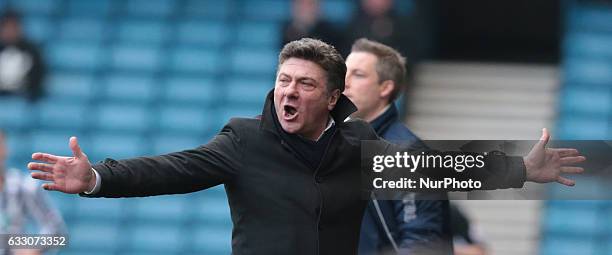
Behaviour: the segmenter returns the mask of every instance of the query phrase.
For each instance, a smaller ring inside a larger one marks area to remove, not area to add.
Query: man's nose
[[[299,96],[299,92],[297,88],[297,82],[291,82],[287,88],[285,89],[285,93],[287,97],[294,98],[298,98]]]

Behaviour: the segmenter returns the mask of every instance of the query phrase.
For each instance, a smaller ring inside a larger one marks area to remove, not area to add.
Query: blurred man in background
[[[348,26],[345,43],[344,47],[350,48],[350,44],[359,38],[368,38],[392,47],[411,60],[414,60],[417,52],[415,52],[418,47],[418,41],[416,37],[417,32],[415,18],[413,15],[404,17],[393,10],[394,0],[361,0],[361,7],[353,16]]]
[[[332,45],[340,45],[342,39],[338,30],[330,23],[321,18],[319,0],[294,0],[292,6],[292,18],[283,25],[282,34],[282,43],[281,47],[290,42],[296,40],[306,37],[316,38],[324,41]]]
[[[362,224],[359,253],[363,255],[396,253],[401,254],[451,254],[452,246],[450,234],[449,207],[447,200],[430,200],[413,193],[401,200],[378,200],[374,198],[367,206]],[[380,136],[388,141],[402,144],[417,150],[425,150],[426,146],[406,127],[400,121],[398,111],[393,103],[400,93],[404,84],[406,73],[404,58],[395,50],[383,44],[361,38],[353,44],[351,53],[346,60],[347,70],[345,95],[353,101],[359,110],[351,116],[368,121]]]
[[[0,129],[0,234],[19,234],[26,233],[26,228],[29,217],[33,218],[41,230],[37,233],[44,234],[64,234],[66,231],[64,222],[58,211],[49,203],[46,194],[39,188],[39,184],[34,180],[20,173],[20,171],[15,169],[7,169],[6,165],[7,151],[5,133]],[[0,245],[0,255],[14,254],[18,255],[35,254],[41,254],[42,251],[26,249],[4,250]]]
[[[6,11],[0,18],[0,94],[21,94],[33,101],[39,98],[42,93],[42,83],[44,76],[44,64],[38,48],[23,36],[20,18],[19,14],[13,11]]]

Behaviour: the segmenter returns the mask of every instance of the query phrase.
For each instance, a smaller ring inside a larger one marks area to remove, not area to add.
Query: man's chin
[[[300,129],[298,125],[291,123],[281,123],[281,125],[283,129],[286,133],[292,134],[296,134],[298,133]]]

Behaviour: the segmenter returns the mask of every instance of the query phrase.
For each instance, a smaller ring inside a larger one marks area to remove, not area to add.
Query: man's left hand
[[[550,135],[545,127],[543,130],[542,136],[537,144],[532,149],[527,156],[523,157],[526,168],[526,180],[539,183],[557,182],[569,186],[574,186],[576,181],[561,176],[562,173],[573,174],[581,173],[585,170],[581,167],[571,166],[574,164],[582,162],[586,160],[585,156],[581,156],[578,150],[570,148],[545,148],[550,139]]]

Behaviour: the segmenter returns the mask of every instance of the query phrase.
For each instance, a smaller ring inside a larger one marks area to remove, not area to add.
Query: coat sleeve
[[[241,139],[237,132],[239,125],[236,120],[232,120],[207,144],[194,149],[157,156],[136,158],[120,160],[107,159],[103,162],[93,166],[101,177],[101,188],[98,193],[90,195],[82,193],[81,196],[90,197],[137,197],[170,194],[188,193],[208,188],[231,181],[241,167],[243,148]]]

